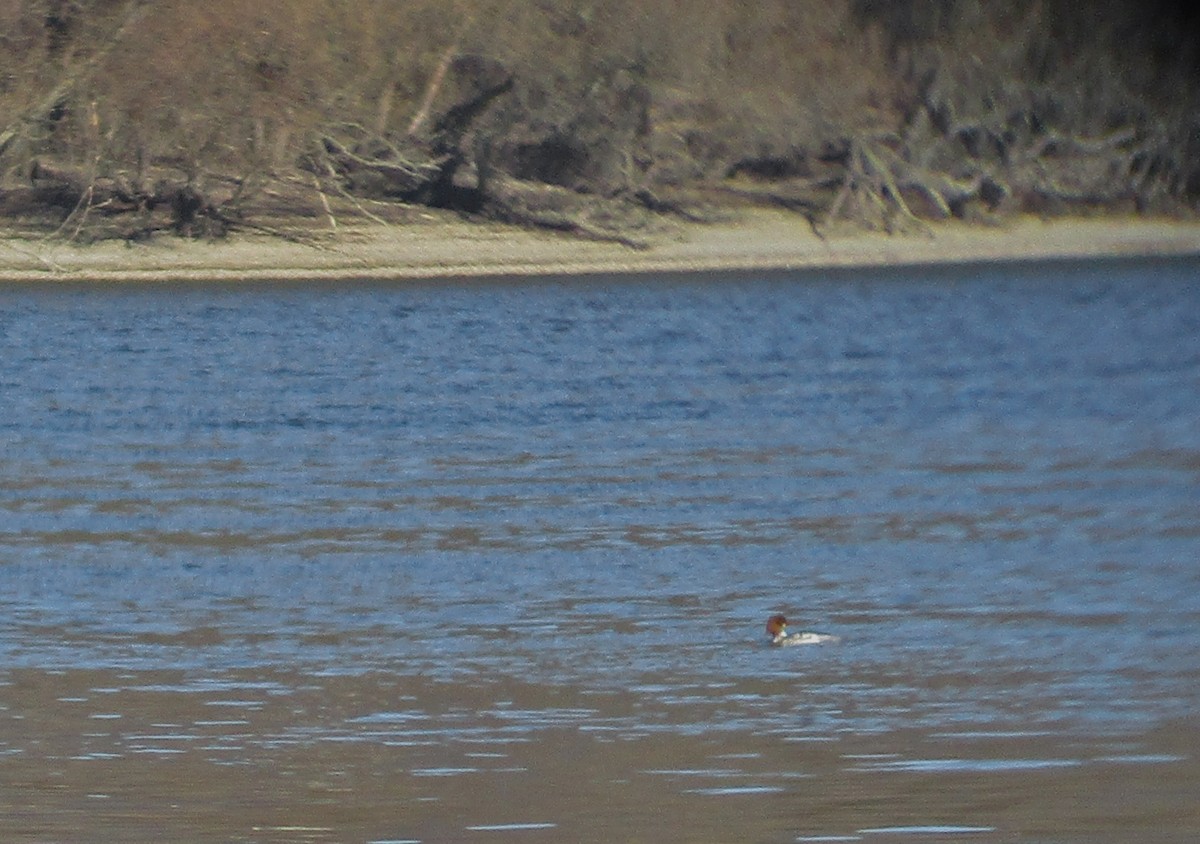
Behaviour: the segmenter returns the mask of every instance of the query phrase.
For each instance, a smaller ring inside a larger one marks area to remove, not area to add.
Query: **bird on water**
[[[770,644],[777,646],[783,646],[817,644],[839,641],[839,637],[829,634],[807,631],[787,632],[788,621],[783,614],[775,614],[768,619],[766,626],[767,634],[771,637]]]

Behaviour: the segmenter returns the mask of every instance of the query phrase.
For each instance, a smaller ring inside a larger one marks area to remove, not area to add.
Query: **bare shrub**
[[[1177,207],[1200,197],[1200,56],[1166,0],[1149,0],[1142,6],[1099,0],[1084,12],[1065,0],[890,0],[764,0],[754,3],[703,3],[696,0],[285,0],[270,4],[239,0],[0,0],[0,210],[66,232],[122,233],[121,215],[134,215],[126,230],[218,234],[263,213],[336,222],[336,213],[386,214],[381,203],[426,202],[521,219],[539,219],[538,212],[509,205],[545,198],[559,216],[574,205],[560,190],[607,205],[588,219],[628,219],[621,204],[680,212],[694,196],[736,195],[800,210],[815,221],[843,218],[892,230],[922,218],[1100,206]]]
[[[1196,81],[1197,47],[1152,11],[1107,1],[1090,4],[1085,15],[1076,5],[1056,0],[995,5],[973,0],[940,3],[931,19],[932,5],[909,0],[881,4],[859,0],[855,12],[890,32],[891,51],[910,87],[910,107],[901,131],[903,165],[926,195],[940,193],[933,181],[950,179],[956,188],[969,184],[988,186],[986,206],[1051,212],[1091,207],[1171,208],[1195,200],[1198,165],[1193,153],[1200,124]],[[938,209],[963,209],[945,196]],[[1166,60],[1147,60],[1164,49]]]

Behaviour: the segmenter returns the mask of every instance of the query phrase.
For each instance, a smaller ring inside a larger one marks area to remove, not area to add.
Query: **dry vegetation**
[[[1187,211],[1200,202],[1200,62],[1190,20],[1171,3],[1044,0],[763,0],[754,4],[667,0],[290,0],[269,4],[235,0],[0,0],[0,215],[10,227],[81,239],[146,237],[160,231],[203,237],[255,226],[293,237],[361,218],[403,220],[414,206],[428,205],[634,243],[659,214],[705,215],[732,202],[773,203],[804,213],[818,230],[843,220],[888,231],[947,216],[982,218],[1020,211]]]

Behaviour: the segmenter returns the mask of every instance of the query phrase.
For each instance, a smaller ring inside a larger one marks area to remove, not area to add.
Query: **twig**
[[[0,244],[23,256],[36,260],[43,264],[50,270],[54,272],[61,273],[67,272],[66,268],[49,258],[36,251],[18,246],[13,243],[7,238],[0,238]]]
[[[446,48],[427,86],[420,105],[410,122],[406,133],[411,136],[415,134],[427,119],[454,57],[457,53],[459,48],[458,43],[454,43]]]
[[[335,186],[341,196],[354,204],[357,210],[372,221],[386,226],[390,226],[389,222],[366,209],[359,200],[346,190],[337,177],[337,173],[327,158],[323,158],[322,161],[327,171],[333,180]],[[322,195],[323,202],[326,199],[322,193]]]
[[[329,223],[331,229],[337,230],[337,221],[333,214],[327,197],[321,188],[320,182],[316,174],[312,174],[313,185],[319,197]]]

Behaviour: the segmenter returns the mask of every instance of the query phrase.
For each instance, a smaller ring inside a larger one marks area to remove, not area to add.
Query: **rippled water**
[[[604,841],[1193,841],[1200,832],[1200,631],[1200,269],[1193,261],[1138,262],[822,274],[323,286],[8,287],[0,298],[0,834],[5,840]],[[762,622],[774,610],[843,637],[838,645],[773,650],[762,643]]]

